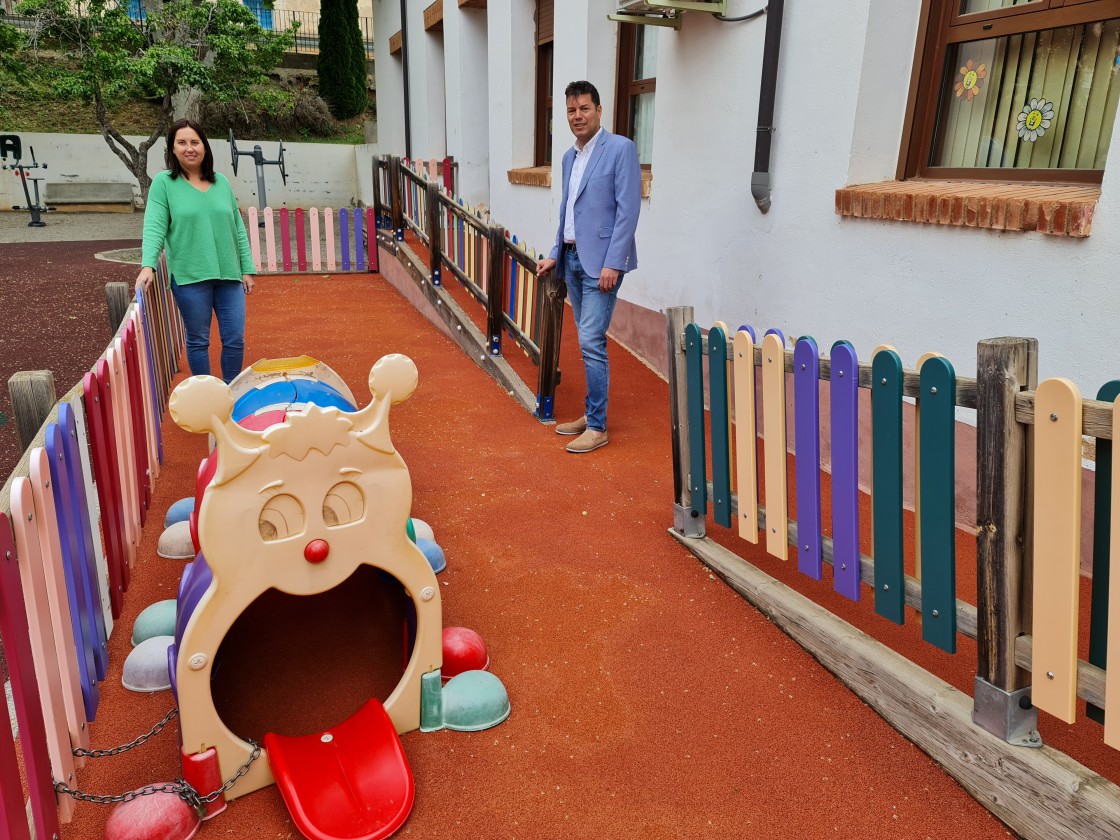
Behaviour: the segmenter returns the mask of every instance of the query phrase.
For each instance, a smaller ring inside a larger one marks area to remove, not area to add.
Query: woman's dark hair
[[[586,94],[590,94],[593,104],[597,107],[601,105],[599,93],[594,85],[588,81],[584,80],[570,82],[565,89],[565,100],[572,98],[577,98],[582,95]]]
[[[202,126],[192,120],[184,118],[176,121],[170,127],[166,139],[165,163],[173,180],[178,177],[184,172],[174,152],[174,144],[177,133],[184,128],[189,128],[196,132],[201,140],[205,151],[201,166],[201,178],[212,183],[216,180],[214,172],[214,157],[209,143]]]

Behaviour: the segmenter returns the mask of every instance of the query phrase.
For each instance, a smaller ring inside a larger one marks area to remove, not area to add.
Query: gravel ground
[[[8,211],[0,213],[0,244],[26,244],[42,242],[141,239],[144,213],[46,213],[41,216],[46,226],[39,228],[29,228],[30,214],[26,212]]]

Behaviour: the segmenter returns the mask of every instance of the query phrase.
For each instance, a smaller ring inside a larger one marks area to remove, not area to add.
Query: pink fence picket
[[[26,769],[36,837],[58,837],[59,827],[50,763],[46,747],[46,731],[39,700],[39,689],[35,676],[31,646],[25,631],[27,623],[13,540],[7,517],[0,513],[0,635],[8,665],[17,720],[19,724],[22,758]],[[27,828],[23,807],[22,788],[15,762],[3,758],[4,753],[14,759],[6,703],[0,726],[6,733],[0,744],[0,786],[8,792],[0,796],[3,818],[13,837],[27,837]],[[17,803],[12,803],[11,789],[17,793]]]

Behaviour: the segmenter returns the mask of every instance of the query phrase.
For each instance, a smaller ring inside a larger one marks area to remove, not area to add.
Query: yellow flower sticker
[[[987,75],[986,65],[982,63],[976,66],[971,58],[959,70],[961,78],[954,87],[957,98],[964,96],[965,101],[970,101],[980,93],[982,89],[981,82]]]
[[[1044,135],[1051,126],[1055,114],[1054,105],[1046,99],[1031,99],[1022,109],[1017,118],[1017,131],[1020,138],[1028,142],[1033,142]]]

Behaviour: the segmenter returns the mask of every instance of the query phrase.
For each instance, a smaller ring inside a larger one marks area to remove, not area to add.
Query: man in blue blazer
[[[609,371],[606,336],[617,299],[618,288],[626,272],[637,268],[635,234],[640,207],[641,173],[636,147],[630,139],[613,134],[601,127],[602,110],[598,90],[588,81],[574,81],[565,88],[567,120],[577,142],[563,155],[561,216],[555,242],[549,257],[538,261],[537,274],[556,268],[557,277],[564,280],[575,321],[588,385],[584,417],[555,426],[558,434],[579,436],[566,447],[570,453],[592,452],[608,443],[607,422]]]

